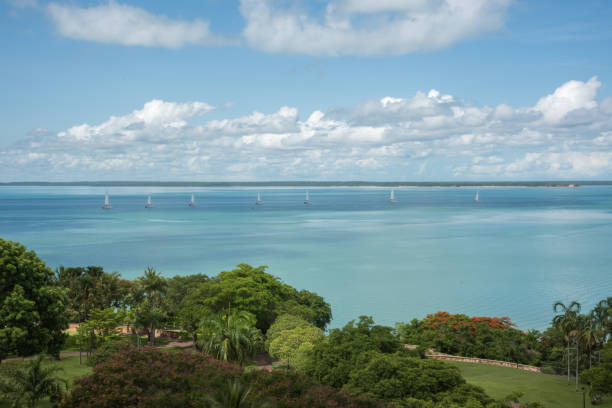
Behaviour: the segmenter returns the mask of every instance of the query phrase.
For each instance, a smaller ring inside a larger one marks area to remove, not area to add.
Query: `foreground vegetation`
[[[75,367],[64,361],[65,373],[50,371],[48,384],[37,373],[50,363],[37,359],[30,363],[0,363],[1,384],[0,397],[19,406],[35,406],[37,400],[62,400],[60,407],[162,406],[166,407],[240,406],[265,406],[291,407],[312,406],[427,408],[503,408],[518,400],[522,391],[521,407],[555,406],[559,378],[515,371],[511,381],[504,377],[508,371],[484,370],[487,380],[465,367],[425,358],[425,349],[539,365],[552,372],[567,372],[565,393],[571,380],[587,386],[591,402],[604,403],[612,391],[612,298],[601,301],[590,313],[582,313],[578,303],[554,305],[556,317],[546,332],[517,330],[509,318],[477,317],[440,312],[391,327],[377,325],[371,317],[362,316],[340,328],[324,332],[332,317],[330,305],[316,293],[295,289],[266,272],[266,266],[255,267],[245,264],[211,277],[201,274],[168,278],[149,267],[134,281],[122,279],[118,273],[109,273],[97,266],[60,268],[53,272],[32,252],[17,243],[0,240],[0,358],[45,353],[58,357],[61,347],[84,350],[93,373],[63,386],[63,379],[87,373],[87,366]],[[140,346],[159,344],[159,330],[193,341],[193,351],[162,351]],[[280,359],[282,368],[271,373],[247,369],[258,351]],[[18,370],[38,396],[18,402],[17,396],[27,395],[8,383]],[[77,335],[66,336],[67,322],[78,322]],[[419,345],[415,350],[408,350],[404,344]]]

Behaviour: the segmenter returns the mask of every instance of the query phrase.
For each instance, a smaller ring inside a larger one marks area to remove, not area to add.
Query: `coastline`
[[[514,187],[571,188],[587,185],[593,186],[612,185],[612,180],[544,180],[540,181],[449,181],[429,182],[395,181],[382,182],[378,181],[263,181],[259,182],[239,181],[223,181],[211,182],[189,181],[47,181],[26,181],[0,182],[0,187],[7,186],[74,186],[97,187],[389,187],[397,188],[406,187],[443,187],[452,188],[477,187],[481,188]]]

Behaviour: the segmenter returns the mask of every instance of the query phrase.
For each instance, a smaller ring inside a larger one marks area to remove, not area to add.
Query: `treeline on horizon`
[[[543,180],[541,181],[427,181],[422,182],[404,181],[259,181],[222,181],[214,182],[192,181],[48,181],[27,181],[1,182],[0,186],[78,186],[101,187],[486,187],[563,187],[585,185],[612,185],[612,180]]]
[[[61,395],[62,407],[100,406],[194,407],[209,406],[207,401],[243,390],[254,408],[271,401],[275,407],[288,407],[505,408],[520,398],[519,392],[495,401],[483,389],[467,383],[456,366],[427,358],[428,350],[537,365],[548,369],[551,374],[567,373],[569,381],[588,385],[592,401],[598,402],[612,391],[612,297],[602,300],[593,310],[582,314],[579,303],[554,304],[555,317],[546,331],[519,331],[508,317],[477,317],[439,312],[392,327],[376,324],[372,317],[362,316],[340,328],[325,331],[333,316],[330,304],[314,292],[298,290],[267,272],[265,266],[253,267],[245,263],[212,277],[202,274],[166,277],[149,267],[135,280],[122,279],[117,272],[107,272],[97,266],[48,268],[37,255],[20,244],[0,239],[0,359],[9,356],[27,356],[47,352],[57,357],[67,345],[81,347],[89,352],[93,373],[76,381],[74,387]],[[183,339],[193,339],[194,352],[172,352],[136,347],[142,334],[155,346],[156,329],[172,326]],[[280,360],[279,368],[270,373],[249,369],[256,353],[266,353]],[[67,322],[80,322],[76,335],[66,336]],[[120,335],[116,328],[128,324],[130,335]],[[521,407],[543,407],[539,402],[522,403]],[[416,344],[417,349],[408,349],[405,344]]]

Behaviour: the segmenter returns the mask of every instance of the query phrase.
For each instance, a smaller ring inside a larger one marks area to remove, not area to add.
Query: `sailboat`
[[[477,202],[475,203],[479,202],[479,193],[477,190],[474,200],[474,202]]]
[[[396,203],[397,201],[395,197],[395,193],[393,188],[390,193],[390,197],[388,201],[391,203]]]
[[[261,195],[259,191],[257,194],[257,199],[255,203],[257,205],[262,205],[263,203],[262,199],[261,201]]]
[[[145,208],[153,208],[152,202],[151,195],[149,195],[147,201],[145,205]]]
[[[188,205],[191,207],[195,207],[196,205],[194,194],[192,192],[191,197],[191,198]]]
[[[306,191],[306,194],[304,204],[308,205],[312,203],[311,202],[309,199],[309,191]]]
[[[102,207],[103,209],[107,210],[112,208],[112,205],[111,207],[109,197],[108,190],[105,195],[105,199],[104,204]]]

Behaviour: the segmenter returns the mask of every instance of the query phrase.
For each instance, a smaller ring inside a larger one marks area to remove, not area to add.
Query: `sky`
[[[571,1],[557,0],[281,0],[86,1],[0,0],[0,181],[150,180],[155,181],[187,180],[202,181],[351,180],[391,181],[612,179],[612,3],[608,0]]]

